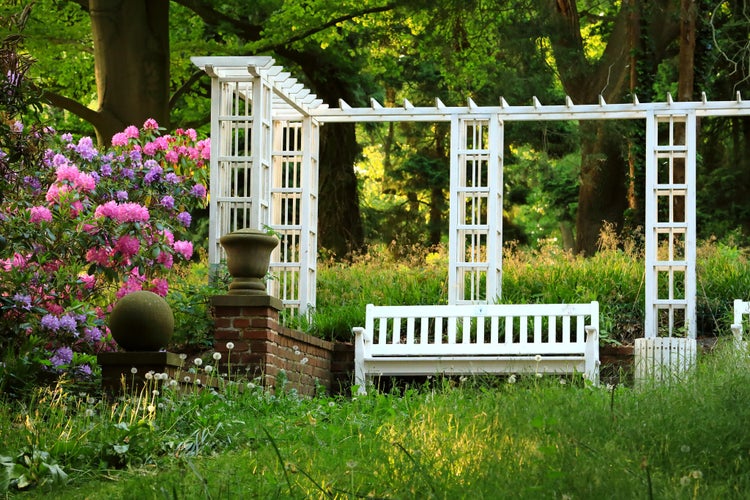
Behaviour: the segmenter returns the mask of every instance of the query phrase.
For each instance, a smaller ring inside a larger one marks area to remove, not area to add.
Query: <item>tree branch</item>
[[[291,38],[286,40],[281,44],[277,44],[259,48],[257,52],[263,52],[273,50],[280,45],[287,45],[306,38],[339,24],[365,15],[389,11],[396,7],[398,3],[391,3],[378,7],[370,8],[347,14],[332,19],[321,25],[302,32]]]
[[[262,29],[262,26],[255,25],[250,23],[244,22],[236,17],[229,16],[218,11],[213,6],[213,2],[209,2],[204,0],[171,0],[174,2],[190,10],[200,17],[208,26],[215,26],[221,24],[227,24],[236,30],[237,34],[241,33],[246,40],[253,41],[259,41]]]

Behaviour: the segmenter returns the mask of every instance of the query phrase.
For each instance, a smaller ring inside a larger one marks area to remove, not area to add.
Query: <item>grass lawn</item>
[[[180,395],[165,390],[157,396],[141,396],[115,402],[87,401],[58,389],[56,396],[42,396],[26,410],[28,418],[7,406],[0,420],[3,443],[0,455],[11,455],[31,443],[51,454],[68,475],[67,483],[55,482],[41,469],[39,486],[18,494],[18,498],[215,498],[675,498],[746,498],[750,492],[750,370],[749,361],[720,345],[715,353],[703,355],[690,378],[678,383],[632,387],[592,387],[579,379],[529,376],[515,380],[478,378],[454,381],[434,379],[429,384],[397,393],[375,393],[363,397],[302,399],[287,393],[273,395],[258,389],[241,393]]]

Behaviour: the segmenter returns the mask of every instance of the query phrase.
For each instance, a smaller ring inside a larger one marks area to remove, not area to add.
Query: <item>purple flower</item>
[[[190,214],[188,212],[182,211],[184,212],[180,212],[177,216],[178,221],[186,227],[189,227],[192,219]]]
[[[29,176],[25,176],[24,179],[24,184],[29,187],[32,191],[36,192],[40,192],[41,188],[41,182],[35,177]]]
[[[150,169],[144,177],[144,181],[146,184],[150,184],[155,181],[158,181],[161,177],[163,171],[162,167],[157,164],[152,160],[148,160],[144,166],[149,167],[150,165]],[[148,164],[153,163],[153,166]]]
[[[108,163],[104,163],[100,168],[101,175],[102,175],[107,177],[112,175],[112,168],[110,164]]]
[[[84,334],[83,338],[87,341],[92,343],[97,342],[101,339],[102,335],[101,331],[98,327],[92,326],[94,327],[88,327],[84,328]]]
[[[192,195],[199,198],[204,198],[206,195],[207,191],[205,186],[201,184],[196,184],[192,187],[191,191],[191,195]]]
[[[166,195],[160,200],[160,204],[165,208],[169,209],[169,210],[173,209],[175,205],[175,201],[173,197],[172,196]]]
[[[171,171],[170,173],[166,174],[164,181],[172,184],[176,184],[180,182],[180,177]]]
[[[120,172],[121,177],[125,179],[133,179],[134,177],[134,172],[132,169],[126,168],[122,168]]]
[[[125,201],[128,200],[128,195],[127,191],[121,190],[120,190],[116,192],[115,197],[116,195],[117,200],[121,201]]]
[[[59,318],[59,329],[66,330],[71,333],[76,334],[77,330],[77,323],[75,318],[71,315],[65,315]]]
[[[90,160],[97,156],[98,151],[93,147],[93,140],[89,137],[83,137],[78,141],[77,151],[79,155],[86,160]]]
[[[13,296],[13,299],[17,304],[21,306],[21,308],[27,311],[31,309],[31,297],[28,295],[24,295],[17,293]]]
[[[65,365],[69,365],[72,361],[73,357],[73,353],[70,347],[65,346],[57,349],[54,354],[50,359],[50,361],[55,368]]]
[[[56,316],[49,314],[45,314],[47,315],[43,316],[40,322],[41,326],[52,331],[57,331],[60,327],[60,320]]]
[[[86,364],[78,367],[76,369],[77,374],[84,377],[88,378],[92,375],[92,371],[90,366]]]

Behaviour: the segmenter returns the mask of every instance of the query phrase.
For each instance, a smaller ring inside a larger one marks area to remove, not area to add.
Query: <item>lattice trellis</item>
[[[317,236],[317,211],[318,125],[330,122],[356,122],[415,121],[451,123],[451,146],[449,303],[489,303],[501,296],[502,244],[503,133],[505,124],[516,121],[590,120],[646,120],[646,295],[645,333],[646,337],[696,336],[695,197],[696,120],[704,116],[749,116],[750,106],[737,94],[735,101],[716,101],[674,102],[668,94],[666,102],[607,104],[601,97],[597,104],[575,105],[569,97],[563,105],[543,105],[534,97],[531,105],[511,106],[501,98],[498,106],[477,106],[470,98],[465,106],[447,107],[438,99],[433,106],[416,107],[406,100],[401,108],[387,108],[372,99],[370,108],[354,108],[340,100],[338,108],[329,108],[268,57],[193,57],[193,62],[212,76],[212,124],[210,262],[220,261],[219,236],[235,228],[269,226],[282,236],[282,244],[272,258],[272,270],[277,276],[268,289],[291,307],[304,311],[315,306],[315,271]]]

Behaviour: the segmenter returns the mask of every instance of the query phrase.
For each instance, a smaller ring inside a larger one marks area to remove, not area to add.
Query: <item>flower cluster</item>
[[[80,373],[91,372],[87,362],[92,354],[112,344],[105,325],[106,314],[114,299],[137,290],[150,290],[162,296],[167,295],[169,273],[177,260],[190,260],[194,247],[188,238],[192,211],[207,204],[206,164],[210,156],[209,140],[198,140],[196,131],[178,129],[173,135],[162,135],[156,121],[149,119],[139,128],[132,126],[112,137],[112,147],[98,149],[88,136],[75,141],[70,134],[48,134],[50,144],[39,164],[16,175],[23,180],[15,192],[6,194],[0,205],[0,222],[7,244],[0,252],[0,328],[5,340],[15,334],[17,344],[32,335],[43,339],[49,366],[59,369],[75,368]]]

